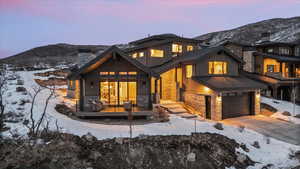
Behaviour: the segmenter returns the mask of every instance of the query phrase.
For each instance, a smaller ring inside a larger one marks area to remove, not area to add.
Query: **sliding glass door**
[[[100,82],[100,100],[103,101],[112,106],[121,106],[127,101],[132,101],[133,104],[136,104],[137,88],[136,82]]]

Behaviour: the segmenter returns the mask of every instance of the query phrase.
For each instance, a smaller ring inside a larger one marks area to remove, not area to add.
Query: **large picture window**
[[[213,62],[209,62],[209,74],[227,74],[227,62],[219,61],[211,61]]]
[[[164,57],[164,51],[162,50],[152,49],[150,50],[151,54],[151,57]]]

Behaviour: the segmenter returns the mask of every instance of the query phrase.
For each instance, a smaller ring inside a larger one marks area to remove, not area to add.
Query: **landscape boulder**
[[[284,111],[282,114],[282,115],[287,116],[291,116],[291,113],[287,111]]]
[[[22,87],[16,87],[16,92],[26,92],[27,91],[26,88]]]

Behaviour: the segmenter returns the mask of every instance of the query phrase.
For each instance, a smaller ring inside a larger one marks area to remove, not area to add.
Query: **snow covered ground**
[[[261,102],[264,103],[265,103],[277,109],[278,111],[270,117],[281,119],[287,121],[289,121],[296,124],[300,124],[300,118],[292,117],[299,114],[300,114],[300,106],[298,105],[294,105],[294,104],[290,102],[273,99],[264,97],[262,97]],[[290,112],[292,116],[285,116],[281,113],[285,112],[285,111]]]
[[[242,133],[236,127],[228,126],[224,126],[224,130],[218,130],[213,127],[214,123],[215,122],[201,121],[196,120],[196,126],[197,132],[202,132],[219,133],[235,140],[240,143],[245,143],[250,150],[249,154],[240,149],[239,151],[247,154],[254,161],[259,162],[251,169],[261,168],[265,165],[270,164],[274,164],[274,168],[289,168],[293,166],[300,165],[299,161],[289,158],[289,154],[293,151],[297,151],[300,150],[300,146],[293,145],[270,138],[270,144],[267,144],[267,138],[264,136],[246,128]],[[61,103],[64,99],[62,95],[52,99],[47,110],[48,116],[52,122],[52,127],[55,128],[54,122],[57,120],[58,124],[62,128],[64,132],[70,133],[81,136],[89,132],[99,139],[118,137],[129,137],[129,127],[126,125],[107,125],[76,121],[66,116],[56,112],[54,108],[57,103]],[[170,115],[170,121],[166,123],[156,123],[141,125],[135,125],[133,128],[133,135],[136,136],[143,134],[144,135],[188,135],[195,130],[195,120],[182,118],[175,115]],[[11,84],[9,87],[7,97],[8,107],[7,111],[21,112],[16,108],[21,107],[17,104],[11,104],[12,102],[19,101],[23,98],[30,99],[29,95],[25,95],[15,92],[16,88],[16,84]],[[24,86],[27,90],[32,91],[32,87],[37,86],[37,85],[33,79],[36,78],[33,74],[39,72],[44,72],[48,70],[42,70],[44,71],[21,72],[17,72],[25,82]],[[34,111],[35,113],[34,118],[38,119],[44,107],[46,97],[49,95],[49,91],[45,90],[37,97]],[[17,129],[22,134],[26,134],[27,130],[22,123],[13,124],[12,122],[7,125],[13,129]],[[30,104],[25,104],[24,109],[28,119]],[[252,145],[254,141],[258,141],[260,145],[261,149],[254,148]],[[9,135],[9,132],[4,133]],[[11,82],[16,83],[16,81],[12,81]]]

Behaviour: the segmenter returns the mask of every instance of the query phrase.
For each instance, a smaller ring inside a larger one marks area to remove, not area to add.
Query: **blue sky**
[[[242,25],[267,19],[282,17],[280,18],[293,17],[299,15],[300,7],[300,0],[0,0],[0,57],[5,57],[39,46],[58,43],[85,44],[103,44],[107,45],[126,42],[145,37],[149,34],[168,33],[173,33],[189,37],[193,37],[210,32],[234,28]]]

